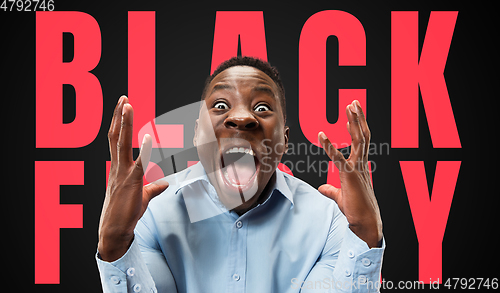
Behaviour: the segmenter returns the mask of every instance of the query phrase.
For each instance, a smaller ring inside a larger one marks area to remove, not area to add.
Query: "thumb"
[[[148,204],[150,200],[158,195],[168,188],[169,184],[165,179],[166,178],[163,178],[150,183],[143,187],[143,203],[145,200]]]
[[[339,188],[337,188],[329,184],[322,184],[317,190],[325,196],[333,200],[340,206],[341,200],[341,189]]]

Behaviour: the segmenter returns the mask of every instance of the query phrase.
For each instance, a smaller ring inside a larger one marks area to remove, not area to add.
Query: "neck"
[[[244,214],[248,211],[252,209],[259,204],[263,203],[270,195],[272,191],[272,189],[275,185],[276,179],[276,172],[274,172],[264,189],[260,194],[255,194],[252,198],[245,202],[241,205],[233,209],[236,213],[240,216]]]

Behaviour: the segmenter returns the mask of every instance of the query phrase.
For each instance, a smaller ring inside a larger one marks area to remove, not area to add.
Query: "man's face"
[[[208,86],[205,99],[206,107],[202,109],[197,123],[194,140],[200,160],[204,167],[212,184],[215,188],[222,202],[229,208],[238,211],[244,211],[255,203],[268,183],[284,153],[288,142],[288,128],[284,124],[282,108],[279,97],[279,89],[272,79],[262,71],[249,66],[235,66],[227,69],[216,76]],[[215,135],[217,144],[213,143]]]

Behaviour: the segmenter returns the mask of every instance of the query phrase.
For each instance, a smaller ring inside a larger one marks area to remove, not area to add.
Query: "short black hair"
[[[216,76],[223,71],[231,67],[238,66],[250,66],[255,68],[263,72],[267,75],[274,81],[277,86],[279,90],[279,97],[282,109],[284,120],[286,123],[286,109],[285,94],[285,90],[278,71],[276,67],[272,66],[269,62],[253,57],[246,56],[242,57],[238,56],[227,60],[220,64],[214,72],[206,79],[202,95],[202,100],[206,99],[207,90],[209,85]]]

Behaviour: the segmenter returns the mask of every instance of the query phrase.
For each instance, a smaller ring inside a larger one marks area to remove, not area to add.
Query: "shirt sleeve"
[[[155,284],[143,259],[137,242],[134,238],[134,240],[126,253],[116,261],[110,262],[103,261],[100,257],[98,252],[96,255],[96,259],[100,274],[103,291],[104,293],[135,292],[157,292]]]
[[[177,292],[175,282],[164,256],[160,249],[156,240],[153,227],[152,216],[148,209],[136,226],[134,239],[131,245],[125,254],[116,261],[110,262],[103,261],[97,252],[96,259],[100,274],[103,291],[105,293],[112,293],[160,292],[173,293]]]
[[[351,231],[345,217],[337,207],[337,212],[332,222],[326,244],[322,254],[304,282],[304,286],[301,292],[349,292],[353,293],[370,292],[379,292],[381,284],[380,277],[383,254],[385,247],[385,239],[382,239],[381,248],[369,248],[367,244]]]

